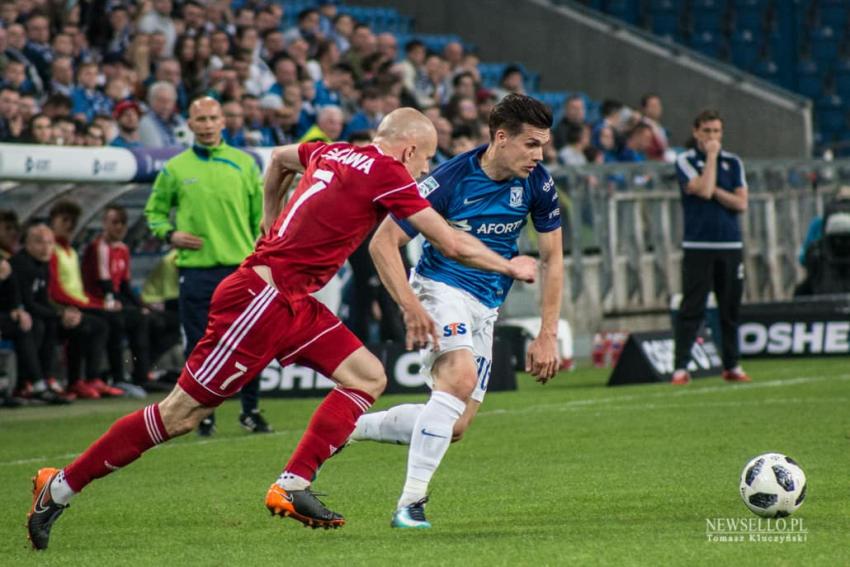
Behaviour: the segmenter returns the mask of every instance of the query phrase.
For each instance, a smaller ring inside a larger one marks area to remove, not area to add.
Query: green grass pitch
[[[265,400],[262,407],[278,433],[263,436],[246,434],[236,424],[238,402],[227,402],[219,412],[219,433],[210,441],[189,435],[151,451],[132,466],[95,483],[78,496],[54,528],[49,551],[37,554],[29,550],[23,523],[30,501],[30,478],[39,466],[62,466],[120,416],[143,405],[132,400],[78,403],[64,408],[29,408],[0,412],[0,565],[490,565],[850,565],[850,372],[845,358],[748,362],[753,384],[729,385],[717,378],[701,379],[684,388],[659,385],[606,388],[607,372],[588,368],[561,375],[545,387],[522,375],[518,392],[490,394],[465,440],[452,446],[432,484],[428,516],[435,526],[429,531],[390,530],[389,521],[405,475],[406,448],[368,443],[355,444],[327,464],[315,485],[329,506],[345,515],[349,524],[337,531],[310,530],[293,521],[270,516],[263,506],[264,494],[296,442],[317,400]],[[808,498],[796,515],[807,533],[804,543],[711,542],[706,535],[707,519],[754,518],[737,496],[739,472],[750,457],[771,450],[793,455],[809,476]],[[377,407],[423,399],[415,396],[386,396]]]

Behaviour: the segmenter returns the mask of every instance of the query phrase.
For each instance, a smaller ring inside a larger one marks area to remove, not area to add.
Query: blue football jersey
[[[518,254],[517,240],[530,214],[534,228],[541,233],[561,228],[559,202],[553,179],[543,165],[539,163],[527,179],[515,178],[495,182],[485,174],[480,165],[480,158],[487,146],[485,145],[457,156],[440,165],[418,184],[420,193],[454,228],[470,232],[497,253],[509,259]],[[468,292],[488,307],[499,307],[504,301],[513,281],[510,277],[469,267],[443,256],[436,248],[426,241],[419,261],[415,269],[417,273]],[[399,226],[412,238],[418,233],[408,222],[395,219]]]

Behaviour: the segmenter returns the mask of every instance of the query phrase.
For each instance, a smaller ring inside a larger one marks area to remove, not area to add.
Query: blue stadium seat
[[[721,35],[708,31],[695,34],[691,37],[691,47],[704,55],[715,58],[719,58],[722,53],[723,41]]]
[[[753,72],[762,79],[776,83],[780,82],[779,66],[773,60],[768,57],[764,57],[757,60],[753,68]]]
[[[835,63],[834,82],[834,86],[837,93],[847,100],[850,100],[850,60],[846,59],[841,59]]]
[[[817,101],[815,109],[815,119],[821,131],[827,133],[835,133],[844,131],[847,126],[847,110],[843,103],[843,99],[838,94],[824,97]]]
[[[605,0],[603,4],[603,9],[605,13],[625,21],[633,25],[637,25],[640,8],[638,0]]]
[[[653,12],[650,16],[650,25],[653,33],[663,38],[674,40],[680,35],[680,16],[676,12],[670,11]]]
[[[848,18],[848,6],[846,0],[821,0],[818,4],[818,20],[821,25],[828,26],[838,29],[844,28]]]
[[[730,39],[730,50],[732,63],[740,68],[748,70],[752,69],[756,62],[759,56],[760,44],[760,35],[752,30],[745,29],[736,31]]]
[[[837,31],[833,28],[829,26],[823,26],[812,31],[810,39],[810,48],[812,57],[822,64],[828,64],[836,60],[838,55],[839,39]]]
[[[697,34],[708,32],[717,35],[723,32],[723,3],[719,0],[694,0],[691,5],[691,24],[693,32]]]
[[[809,58],[805,58],[800,60],[797,66],[796,81],[796,86],[795,90],[805,96],[815,99],[819,99],[823,93],[823,81],[820,68],[817,62]]]

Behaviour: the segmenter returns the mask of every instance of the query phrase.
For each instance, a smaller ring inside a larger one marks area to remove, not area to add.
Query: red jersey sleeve
[[[430,206],[429,202],[420,195],[416,183],[402,166],[389,168],[385,176],[386,180],[377,186],[373,201],[387,210],[397,219],[404,219]]]
[[[307,168],[310,160],[317,151],[322,149],[328,145],[324,142],[309,142],[300,144],[298,148],[298,153],[299,159],[303,167]]]

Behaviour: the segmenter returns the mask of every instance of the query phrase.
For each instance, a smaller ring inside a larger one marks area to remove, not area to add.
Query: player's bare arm
[[[435,346],[439,344],[436,325],[419,301],[409,284],[399,248],[407,244],[410,240],[406,233],[394,222],[388,218],[379,227],[369,245],[369,251],[381,280],[393,299],[402,310],[406,332],[405,346],[407,351],[430,343]]]
[[[563,258],[562,229],[558,229],[538,235],[540,258],[541,286],[541,328],[539,334],[531,343],[526,353],[525,370],[530,373],[541,383],[545,383],[554,376],[558,369],[560,361],[558,349],[557,330],[560,312],[563,282]]]
[[[721,188],[717,188],[714,193],[714,198],[723,206],[734,211],[743,212],[747,210],[748,200],[748,189],[745,187],[739,187],[732,191],[727,191]]]
[[[451,228],[445,220],[433,209],[427,208],[412,215],[407,220],[420,232],[445,256],[471,267],[503,274],[515,279],[533,283],[536,276],[536,260],[527,256],[518,256],[508,260],[497,254],[490,249],[478,239],[464,232]]]
[[[298,144],[291,144],[276,148],[272,154],[272,159],[264,180],[263,213],[262,228],[263,233],[270,231],[273,224],[283,208],[285,197],[298,173],[303,173],[304,169],[298,156]]]

